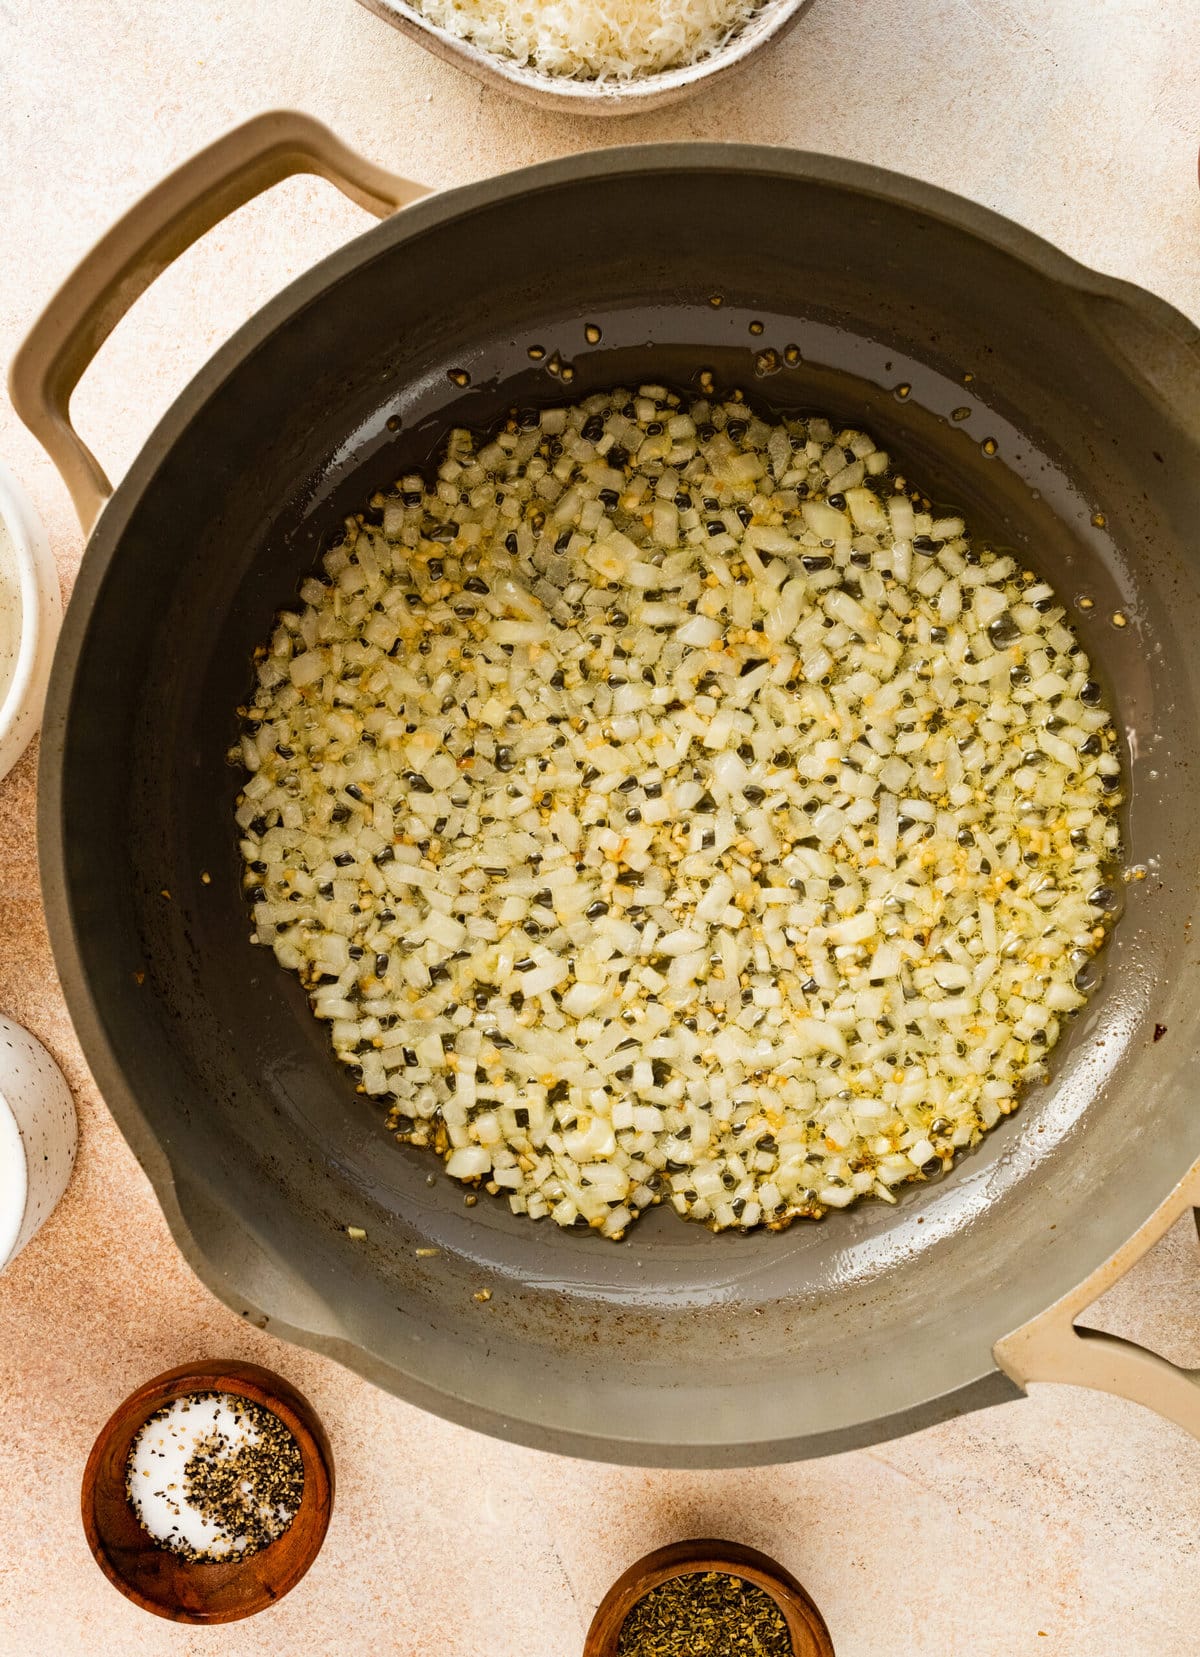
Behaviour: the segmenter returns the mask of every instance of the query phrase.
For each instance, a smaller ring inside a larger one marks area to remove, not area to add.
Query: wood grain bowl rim
[[[261,1365],[229,1359],[187,1363],[152,1377],[123,1400],[99,1432],[87,1460],[81,1487],[81,1517],[89,1547],[104,1576],[131,1602],[156,1615],[182,1623],[208,1625],[236,1621],[268,1607],[289,1592],[307,1572],[323,1545],[332,1510],[335,1477],[332,1453],[319,1417],[306,1398],[286,1379]],[[125,1490],[125,1467],[135,1434],[158,1409],[180,1397],[199,1392],[229,1393],[268,1409],[284,1423],[301,1449],[305,1491],[292,1525],[277,1540],[244,1559],[225,1562],[192,1562],[154,1543],[138,1522]]]
[[[709,1538],[698,1538],[671,1544],[641,1557],[616,1580],[600,1602],[586,1636],[583,1657],[616,1657],[620,1630],[633,1607],[653,1589],[678,1576],[713,1571],[735,1575],[767,1591],[785,1617],[795,1657],[835,1657],[832,1641],[821,1613],[800,1583],[772,1557],[742,1544]]]

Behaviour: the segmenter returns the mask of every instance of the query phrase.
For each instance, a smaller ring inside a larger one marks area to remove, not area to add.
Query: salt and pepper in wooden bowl
[[[87,1463],[82,1488],[82,1517],[89,1545],[104,1574],[130,1601],[160,1616],[187,1623],[221,1623],[248,1616],[274,1603],[299,1582],[319,1552],[329,1523],[334,1487],[333,1459],[321,1423],[305,1398],[283,1378],[260,1366],[232,1361],[212,1361],[182,1366],[149,1380],[120,1405],[99,1435]]]

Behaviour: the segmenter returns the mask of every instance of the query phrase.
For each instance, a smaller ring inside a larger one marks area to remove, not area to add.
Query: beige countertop
[[[149,1188],[89,1078],[55,979],[36,887],[33,751],[0,787],[0,1007],[47,1041],[74,1087],[83,1132],[79,1165],[63,1206],[0,1281],[0,1657],[172,1657],[289,1652],[444,1657],[577,1657],[591,1612],[610,1580],[644,1550],[687,1534],[721,1534],[771,1551],[805,1582],[827,1617],[840,1657],[900,1652],[916,1657],[1185,1657],[1200,1625],[1200,1443],[1134,1406],[1062,1387],[867,1451],[784,1467],[708,1474],[603,1468],[499,1444],[413,1410],[334,1365],[250,1328],[208,1295],[176,1252]],[[4,363],[52,288],[115,216],[173,165],[234,122],[273,105],[307,109],[381,164],[441,187],[590,145],[686,136],[757,140],[830,150],[911,172],[1019,218],[1081,259],[1149,287],[1200,319],[1199,10],[1194,0],[820,0],[786,43],[720,92],[653,115],[609,123],[538,114],[474,84],[346,0],[0,0],[0,202],[0,360]],[[225,1630],[185,1630],[136,1611],[106,1584],[87,1553],[77,1513],[80,1473],[95,1432],[124,1393],[158,1370],[197,1356],[242,1356],[278,1367],[311,1397],[337,1454],[338,1500],[327,1544],[309,1576],[278,1609]],[[172,269],[115,334],[76,399],[77,423],[117,476],[173,395],[223,337],[271,293],[367,222],[328,187],[293,181],[243,212]],[[1104,1305],[1108,1324],[1200,1365],[1200,1252],[1194,1230],[1182,1223]],[[66,592],[82,542],[58,477],[0,398],[0,456],[21,476],[46,520]]]

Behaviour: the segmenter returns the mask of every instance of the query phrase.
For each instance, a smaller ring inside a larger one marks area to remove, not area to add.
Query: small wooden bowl
[[[620,1631],[631,1610],[649,1591],[671,1578],[695,1573],[718,1572],[737,1576],[765,1590],[779,1607],[786,1621],[794,1657],[834,1657],[834,1647],[822,1616],[801,1585],[772,1558],[740,1544],[710,1539],[697,1539],[666,1546],[641,1558],[614,1583],[600,1604],[587,1634],[583,1657],[616,1657]]]
[[[333,1458],[321,1423],[307,1400],[283,1378],[260,1366],[227,1359],[180,1366],[149,1380],[121,1404],[97,1437],[84,1472],[81,1499],[83,1526],[94,1557],[109,1581],[132,1602],[159,1616],[188,1624],[220,1624],[252,1615],[277,1601],[303,1577],[321,1548],[331,1515],[334,1483]],[[302,1454],[304,1485],[301,1506],[286,1533],[246,1558],[207,1562],[192,1562],[156,1543],[140,1525],[126,1491],[127,1460],[134,1437],[153,1413],[182,1395],[199,1392],[225,1393],[243,1397],[275,1413],[293,1435]]]

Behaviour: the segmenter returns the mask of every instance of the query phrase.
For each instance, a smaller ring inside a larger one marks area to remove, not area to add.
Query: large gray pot
[[[1183,1372],[1123,1342],[1074,1334],[1071,1319],[1200,1192],[1193,914],[1200,869],[1200,819],[1193,784],[1200,706],[1200,345],[1195,329],[1159,300],[1085,270],[1016,226],[950,195],[871,167],[778,149],[675,144],[583,155],[426,199],[387,220],[292,285],[226,345],[173,406],[96,522],[62,637],[46,718],[39,825],[55,958],[88,1058],[190,1261],[227,1303],[447,1417],[539,1446],[616,1460],[704,1465],[774,1460],[846,1449],[1014,1395],[1028,1379],[1067,1378],[1143,1398],[1200,1433],[1200,1390]],[[1063,594],[1096,600],[1073,619],[1116,696],[1132,780],[1128,848],[1151,872],[1130,891],[1100,991],[1055,1058],[1054,1079],[944,1180],[909,1189],[895,1209],[869,1205],[776,1235],[714,1236],[655,1212],[619,1247],[520,1219],[486,1198],[474,1209],[424,1154],[398,1149],[330,1054],[298,984],[248,941],[231,807],[239,780],[223,761],[250,678],[250,651],[345,512],[429,453],[447,423],[486,423],[511,405],[563,395],[526,353],[531,342],[561,351],[577,368],[572,395],[615,383],[690,382],[703,366],[769,405],[808,405],[867,426],[906,466],[1044,572]],[[357,160],[311,121],[263,117],[190,162],[128,216],[59,293],[16,361],[13,399],[61,465],[90,528],[109,486],[67,419],[68,395],[94,349],[138,292],[199,230],[287,171],[318,170],[380,213],[421,193]],[[757,379],[754,349],[795,342],[803,362]]]

